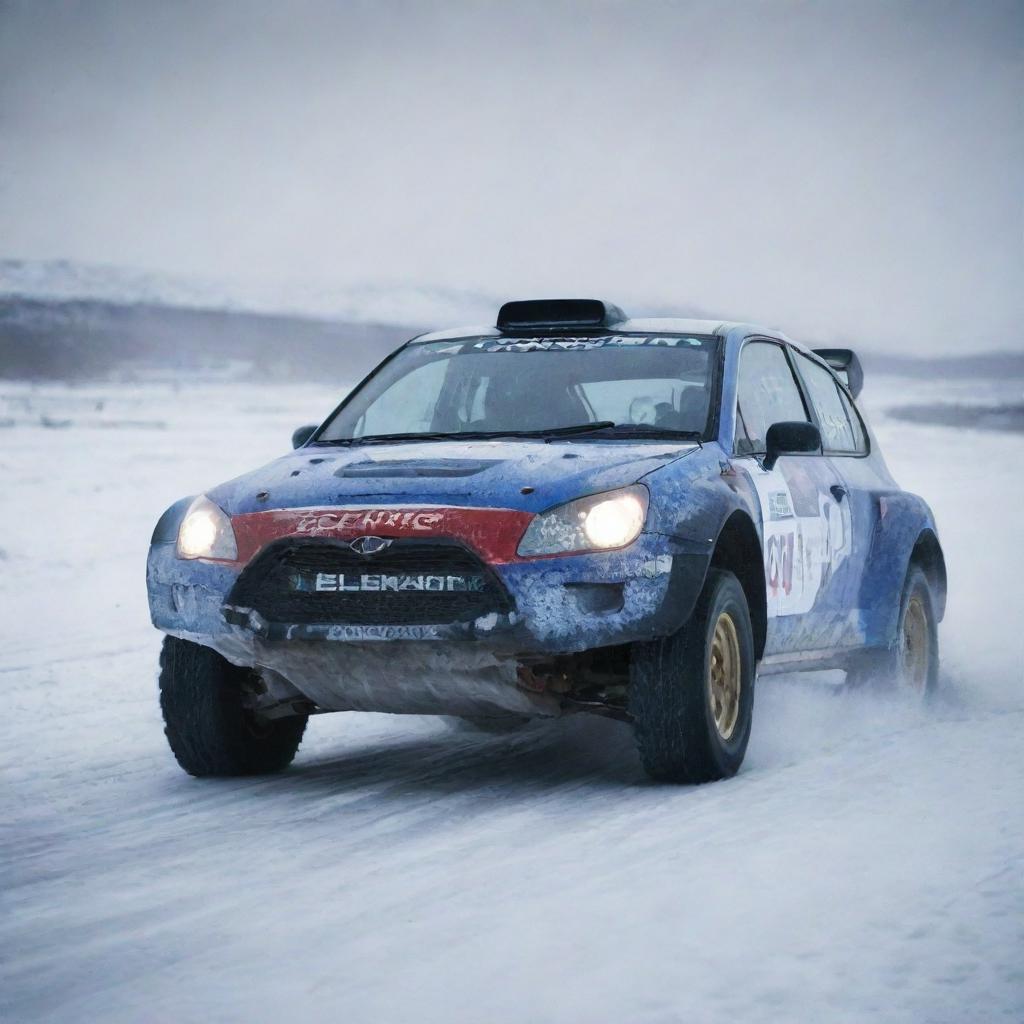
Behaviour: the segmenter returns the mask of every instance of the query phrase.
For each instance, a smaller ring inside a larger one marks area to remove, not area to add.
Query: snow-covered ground
[[[337,387],[40,387],[0,385],[0,765],[0,1019],[74,1021],[636,1022],[1019,1021],[1024,1017],[1024,564],[1017,526],[1024,503],[1024,438],[874,421],[897,479],[933,501],[947,552],[952,593],[942,639],[946,661],[945,697],[927,710],[809,680],[768,678],[760,685],[747,764],[736,779],[698,789],[645,784],[625,726],[581,717],[502,737],[474,736],[434,720],[346,714],[315,719],[292,770],[265,780],[197,781],[179,771],[164,744],[154,686],[159,637],[147,622],[143,560],[153,522],[168,503],[268,459],[286,447],[292,427],[321,417],[337,398]],[[897,382],[869,382],[869,408],[916,398]],[[941,398],[946,385],[917,385],[923,400]]]

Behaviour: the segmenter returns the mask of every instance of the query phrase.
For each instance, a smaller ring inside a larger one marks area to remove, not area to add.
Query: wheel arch
[[[937,536],[932,528],[925,528],[919,534],[910,555],[909,565],[917,565],[924,571],[934,596],[936,604],[935,611],[939,622],[944,618],[947,593],[947,574],[944,556]]]
[[[737,577],[744,591],[749,607],[754,636],[755,656],[759,661],[764,654],[767,632],[767,599],[764,576],[764,564],[760,537],[752,519],[745,511],[735,510],[727,518],[719,531],[712,554],[709,567],[727,570]]]

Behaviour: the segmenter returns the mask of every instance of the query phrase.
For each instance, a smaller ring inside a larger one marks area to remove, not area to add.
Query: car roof
[[[663,333],[693,335],[723,335],[738,324],[719,320],[657,317],[653,318],[631,318],[600,329],[598,333]],[[411,339],[416,343],[442,341],[471,337],[500,337],[504,333],[492,324],[454,328],[427,333]],[[564,329],[552,329],[546,332],[543,327],[530,332],[534,336],[554,336],[567,333]],[[751,329],[756,333],[778,334],[765,329]],[[591,330],[576,333],[595,333]]]
[[[629,318],[602,329],[598,333],[659,333],[724,337],[734,331],[744,336],[757,336],[774,339],[787,343],[816,361],[822,361],[809,347],[791,338],[779,330],[761,325],[732,321],[666,317]],[[422,334],[411,339],[407,344],[455,340],[474,337],[501,337],[504,333],[494,325],[486,324],[454,328]],[[547,333],[542,327],[530,332],[532,337],[555,336],[568,333],[564,330],[551,329]],[[578,331],[579,336],[594,331]]]

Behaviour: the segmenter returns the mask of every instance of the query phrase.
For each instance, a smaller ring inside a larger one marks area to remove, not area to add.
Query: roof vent
[[[551,331],[607,329],[625,320],[626,316],[619,307],[611,303],[593,299],[548,299],[506,302],[500,309],[497,320],[497,328],[506,331],[531,331],[539,329]]]

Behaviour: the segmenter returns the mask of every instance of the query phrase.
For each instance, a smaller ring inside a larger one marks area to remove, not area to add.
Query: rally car
[[[617,306],[594,299],[507,302],[492,325],[422,335],[401,346],[352,391],[320,426],[297,429],[291,451],[268,465],[168,508],[155,527],[146,577],[152,621],[165,634],[159,683],[167,738],[181,767],[196,776],[268,772],[292,762],[310,714],[343,710],[448,715],[489,726],[587,711],[631,723],[646,773],[659,780],[702,782],[734,775],[745,756],[758,673],[828,668],[846,669],[848,686],[878,679],[922,697],[935,687],[938,670],[937,626],[946,605],[946,570],[934,520],[926,502],[896,484],[855,401],[864,375],[850,350],[809,350],[774,330],[742,324],[678,319],[628,319]]]

